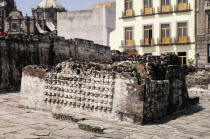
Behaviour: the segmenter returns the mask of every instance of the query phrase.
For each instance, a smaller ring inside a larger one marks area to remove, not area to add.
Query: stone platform
[[[182,111],[166,117],[159,122],[149,125],[142,126],[125,123],[101,121],[97,119],[89,120],[85,121],[81,121],[77,124],[69,121],[62,121],[54,119],[50,113],[43,112],[32,110],[24,109],[19,107],[20,93],[10,93],[0,94],[0,139],[12,139],[19,138],[17,139],[32,138],[43,139],[47,138],[54,139],[64,139],[68,138],[73,139],[135,139],[198,139],[210,139],[210,93],[201,93],[197,92],[195,93],[189,93],[190,96],[200,96],[200,103],[198,106],[194,106],[189,109]],[[103,129],[103,134],[92,133],[81,130],[78,127],[78,125],[85,124],[97,129]]]
[[[112,121],[123,121],[135,124],[145,124],[159,120],[168,115],[199,102],[199,98],[190,98],[188,94],[185,78],[187,71],[187,67],[175,63],[175,65],[170,65],[177,55],[169,55],[167,59],[163,60],[162,56],[156,56],[139,57],[140,61],[125,61],[110,63],[105,63],[73,59],[70,59],[59,64],[55,67],[50,68],[46,68],[34,65],[30,65],[24,68],[22,74],[21,95],[20,104],[24,107],[38,110],[47,111],[55,113],[55,116],[62,119],[74,119],[74,114],[78,114],[93,118],[97,118]]]

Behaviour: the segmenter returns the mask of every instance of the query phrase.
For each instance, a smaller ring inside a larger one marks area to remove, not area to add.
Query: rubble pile
[[[142,73],[141,76],[152,80],[162,80],[167,79],[167,71],[169,70],[169,67],[174,67],[177,66],[181,67],[187,71],[187,66],[181,66],[180,61],[178,56],[173,53],[169,53],[161,54],[160,56],[146,55],[140,56],[142,55],[132,55],[122,54],[119,52],[115,51],[111,54],[113,54],[113,61],[117,62],[124,61],[131,61],[137,63],[137,65],[135,68],[139,71],[137,72]],[[183,72],[185,71],[183,70],[182,70]],[[171,69],[173,68],[170,68]],[[186,75],[186,72],[185,73]]]
[[[135,55],[123,55],[123,57],[120,61],[116,61],[112,63],[111,62],[103,61],[96,60],[91,62],[87,59],[80,60],[75,58],[71,58],[71,59],[67,61],[70,62],[74,63],[74,64],[72,68],[74,69],[78,69],[78,72],[80,72],[79,68],[83,70],[81,71],[86,71],[90,68],[92,71],[99,70],[97,71],[104,70],[110,71],[114,73],[116,72],[119,73],[124,73],[122,72],[130,73],[131,77],[136,77],[140,79],[161,80],[167,79],[168,75],[167,75],[172,68],[177,66],[182,68],[183,70],[179,72],[184,72],[184,69],[188,68],[185,66],[181,66],[179,60],[178,56],[171,53],[167,54],[162,54],[161,56],[143,55],[145,56]],[[60,64],[55,68],[60,69],[61,69],[61,65]],[[186,73],[187,72],[183,73],[186,74]],[[113,57],[115,56],[114,54]]]

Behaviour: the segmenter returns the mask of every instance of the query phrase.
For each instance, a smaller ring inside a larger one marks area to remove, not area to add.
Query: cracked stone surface
[[[53,139],[71,138],[80,139],[88,139],[92,137],[97,134],[85,131],[79,129],[77,124],[72,122],[62,121],[57,120],[52,117],[51,113],[44,112],[27,109],[22,108],[18,107],[19,105],[19,94],[21,93],[7,93],[1,94],[0,92],[0,139],[48,139],[46,138]]]
[[[153,124],[149,124],[144,126],[136,125],[126,123],[112,122],[96,120],[87,120],[78,123],[88,125],[93,128],[103,129],[103,134],[98,134],[85,131],[78,128],[78,124],[73,122],[65,121],[60,121],[52,117],[51,113],[43,112],[21,108],[18,107],[19,93],[10,93],[0,94],[0,139],[23,139],[27,138],[36,139],[64,139],[68,138],[73,139],[135,139],[198,139],[210,139],[210,93],[200,93],[190,93],[191,96],[201,96],[201,102],[198,106],[194,106],[190,108],[166,117],[159,122]]]

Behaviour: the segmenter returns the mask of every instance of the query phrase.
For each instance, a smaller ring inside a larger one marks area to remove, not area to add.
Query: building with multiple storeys
[[[111,33],[110,38],[110,44],[112,49],[119,50],[125,52],[129,54],[148,54],[159,55],[162,53],[171,52],[175,52],[180,58],[181,63],[184,65],[188,63],[188,60],[194,61],[195,59],[195,20],[196,22],[195,15],[196,0],[116,0],[116,30]]]
[[[198,5],[196,15],[197,20],[196,25],[197,34],[196,39],[196,51],[197,63],[199,68],[210,68],[210,0],[199,0],[197,4]]]

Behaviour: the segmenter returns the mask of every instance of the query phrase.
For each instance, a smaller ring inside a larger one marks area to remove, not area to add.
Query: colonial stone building
[[[16,9],[14,2],[10,2],[10,9],[9,11],[7,7],[6,14],[3,16],[2,21],[3,26],[2,30],[7,31],[9,35],[10,34],[25,34],[29,35],[36,34],[47,34],[45,33],[53,34],[57,34],[57,13],[60,12],[64,12],[65,10],[65,8],[59,3],[55,0],[42,0],[36,8],[32,9],[33,16],[23,16],[21,12]],[[4,8],[2,5],[1,8]]]
[[[5,27],[5,20],[9,15],[10,12],[16,10],[16,5],[14,1],[15,0],[0,0],[0,30],[3,31],[4,31]]]
[[[210,67],[210,1],[208,0],[199,0],[197,6],[198,4],[197,12],[197,16],[196,14],[197,20],[197,35],[196,40],[197,44],[196,52],[197,50],[197,59],[198,67],[202,68],[206,68]]]
[[[32,9],[33,15],[35,16],[36,22],[36,26],[40,34],[41,33],[52,32],[56,32],[57,24],[57,15],[59,12],[63,12],[66,11],[64,7],[58,2],[55,0],[42,0],[40,4],[38,5],[36,9]]]
[[[27,35],[42,34],[50,34],[56,36],[61,36],[67,38],[65,39],[70,39],[79,38],[93,41],[98,44],[103,45],[109,45],[110,33],[115,29],[116,7],[115,2],[107,2],[96,4],[94,4],[92,9],[88,10],[74,11],[70,11],[66,12],[65,8],[56,0],[42,0],[37,7],[32,9],[32,16],[23,16],[21,11],[18,11],[15,6],[12,10],[8,11],[8,15],[3,18],[3,31],[5,31],[9,34],[23,34]]]
[[[116,6],[115,2],[104,2],[106,3],[101,3],[93,5],[93,8],[89,10],[71,11],[58,13],[58,36],[62,36],[66,38],[67,39],[74,38],[78,38],[90,40],[102,45],[106,45],[109,46],[109,42],[110,34],[115,29],[116,19],[115,21],[116,15]]]
[[[120,50],[129,54],[150,54],[159,55],[166,52],[175,52],[179,57],[182,64],[184,65],[188,63],[188,59],[195,59],[195,22],[196,0],[116,0],[116,30],[111,33],[110,42],[111,48],[114,49]]]

